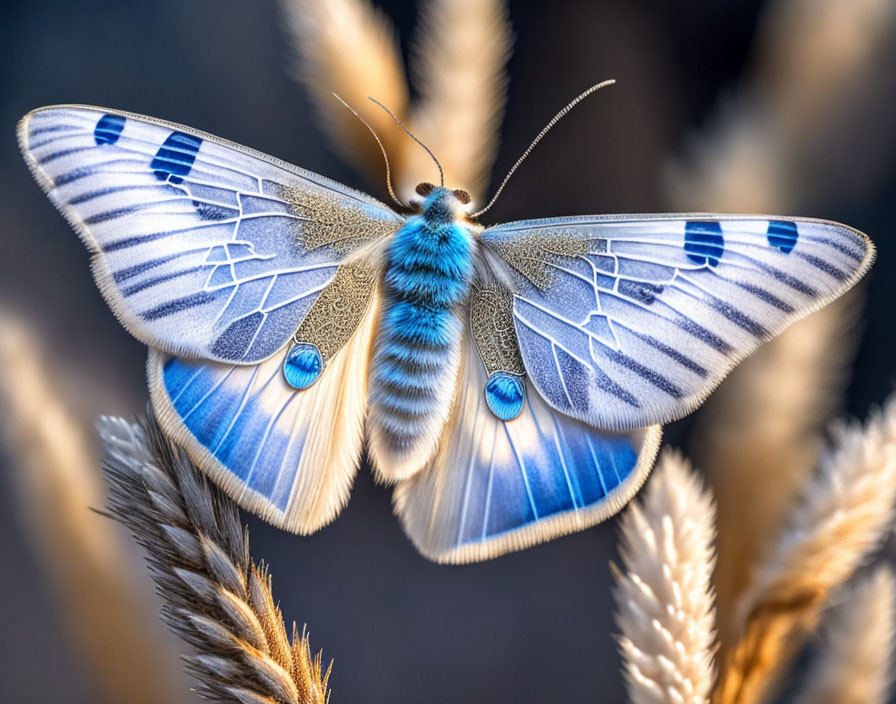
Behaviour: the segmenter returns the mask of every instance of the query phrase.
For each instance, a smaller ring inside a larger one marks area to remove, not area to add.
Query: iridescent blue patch
[[[770,220],[768,224],[767,233],[767,237],[769,245],[778,249],[785,254],[789,254],[794,248],[798,239],[798,232],[796,223],[789,221]]]
[[[724,252],[724,243],[721,224],[715,221],[687,221],[685,228],[685,239],[684,248],[689,259],[696,264],[707,264],[711,266],[717,266]]]
[[[156,177],[160,180],[166,180],[176,184],[182,182],[184,176],[190,173],[202,140],[193,136],[178,132],[172,132],[158,150],[150,165]]]
[[[104,114],[100,119],[95,127],[94,132],[95,143],[98,145],[113,144],[118,140],[125,124],[125,117],[111,114]]]
[[[488,407],[497,418],[506,421],[514,420],[521,412],[525,401],[525,386],[521,377],[517,375],[505,372],[495,372],[489,377],[485,389],[485,394]]]
[[[323,360],[317,347],[309,343],[298,343],[291,348],[285,360],[283,370],[287,382],[293,387],[300,390],[310,387],[319,377],[323,368]]]

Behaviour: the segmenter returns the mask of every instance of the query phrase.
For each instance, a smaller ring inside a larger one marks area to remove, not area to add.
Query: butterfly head
[[[419,198],[412,200],[411,205],[426,217],[438,219],[447,219],[451,220],[467,217],[471,209],[471,197],[467,192],[461,189],[451,189],[426,182],[417,185],[415,191]]]

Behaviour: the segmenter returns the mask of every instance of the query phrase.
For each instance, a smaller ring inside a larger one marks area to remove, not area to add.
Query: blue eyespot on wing
[[[604,432],[557,412],[530,388],[520,413],[507,423],[490,411],[486,394],[487,373],[469,339],[464,353],[458,397],[434,459],[416,475],[397,484],[393,504],[407,534],[423,555],[440,562],[457,563],[485,560],[594,525],[618,512],[640,488],[651,468],[660,442],[661,430],[658,425],[625,433]]]
[[[691,412],[740,360],[791,323],[845,292],[866,272],[873,258],[873,246],[864,234],[839,224],[816,220],[754,216],[675,215],[584,217],[526,221],[491,227],[483,233],[482,244],[495,255],[487,259],[514,293],[513,317],[522,359],[534,387],[554,409],[603,429],[620,430],[671,421]]]
[[[304,534],[314,532],[334,518],[346,503],[361,456],[366,409],[367,368],[376,314],[373,305],[347,344],[331,359],[314,384],[302,391],[291,386],[283,372],[286,348],[259,364],[249,365],[180,358],[150,349],[148,373],[151,396],[156,415],[166,434],[187,450],[194,462],[240,505],[280,528]]]
[[[128,113],[81,106],[39,108],[24,118],[19,127],[20,147],[37,180],[81,236],[93,256],[94,273],[102,293],[129,331],[147,344],[171,354],[245,364],[264,360],[284,346],[321,290],[331,281],[340,262],[362,242],[397,231],[404,219],[371,198],[309,172],[189,128]]]

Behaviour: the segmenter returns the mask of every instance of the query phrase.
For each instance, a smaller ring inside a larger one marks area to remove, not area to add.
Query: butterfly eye
[[[432,183],[424,182],[417,185],[415,189],[417,194],[424,197],[430,194],[434,189],[435,187]]]
[[[471,197],[467,191],[460,189],[458,189],[453,192],[455,197],[463,204],[466,205],[471,202]]]

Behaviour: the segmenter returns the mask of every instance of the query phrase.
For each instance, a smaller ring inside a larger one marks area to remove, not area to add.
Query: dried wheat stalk
[[[442,162],[447,185],[466,189],[477,202],[484,198],[499,141],[498,135],[506,94],[507,78],[505,67],[512,39],[504,0],[430,0],[422,5],[422,21],[412,65],[421,96],[412,109],[411,126]],[[427,154],[413,143],[405,140],[399,165],[400,187],[408,193],[422,177],[432,172],[432,165]]]
[[[718,565],[715,575],[719,635],[723,652],[736,635],[735,604],[753,582],[762,557],[782,530],[788,514],[810,476],[822,448],[821,431],[841,399],[857,337],[855,330],[861,295],[852,292],[791,328],[740,366],[710,400],[698,417],[693,432],[693,460],[707,472],[719,510],[717,526]]]
[[[842,600],[832,613],[822,638],[822,654],[813,664],[806,679],[806,687],[797,700],[798,704],[886,704],[890,699],[890,689],[893,678],[893,653],[896,634],[896,580],[891,569],[882,566],[873,573],[848,589],[842,596]]]
[[[840,203],[878,178],[882,169],[872,167],[893,142],[882,135],[864,137],[849,154],[847,170],[832,160],[832,145],[855,142],[857,133],[867,135],[889,129],[892,119],[867,120],[868,107],[890,79],[886,57],[892,53],[896,34],[896,6],[889,0],[778,0],[770,4],[761,21],[751,67],[736,90],[729,92],[702,134],[693,138],[684,158],[671,163],[665,175],[666,191],[673,208],[688,211],[803,213],[827,204],[826,195],[835,192]],[[707,473],[719,506],[717,590],[719,630],[723,653],[734,636],[736,600],[752,583],[759,559],[781,527],[787,511],[811,471],[820,445],[820,429],[840,405],[855,347],[860,294],[851,294],[797,323],[741,365],[711,398],[695,429],[695,460]]]
[[[0,442],[9,458],[8,469],[22,518],[61,605],[67,632],[98,688],[111,701],[127,701],[133,704],[186,701],[179,693],[176,660],[166,652],[165,633],[157,625],[149,593],[141,595],[128,568],[132,562],[117,528],[88,510],[104,503],[105,493],[92,449],[79,422],[60,394],[38,337],[14,314],[0,311],[0,418]]]
[[[377,133],[390,157],[398,154],[407,138],[387,114],[368,100],[369,95],[384,103],[401,119],[406,119],[408,111],[408,88],[393,26],[387,17],[365,0],[280,0],[294,46],[294,75],[305,87],[320,117],[320,123],[343,158],[376,185],[384,184],[383,156],[367,128],[331,94],[335,92],[357,111]]]
[[[820,611],[830,592],[844,582],[878,544],[890,525],[896,492],[896,400],[895,396],[879,414],[874,415],[863,428],[857,424],[839,426],[834,432],[836,440],[832,451],[823,456],[819,473],[810,483],[802,500],[793,513],[788,527],[765,560],[754,587],[741,599],[739,638],[728,653],[713,700],[722,704],[753,704],[767,699],[783,666],[788,662],[806,634],[815,627]]]
[[[365,0],[282,0],[296,53],[295,73],[306,87],[321,117],[323,126],[346,161],[358,167],[371,184],[383,184],[383,160],[378,148],[365,126],[331,96],[334,90],[362,115],[380,137],[392,163],[394,181],[400,197],[407,201],[420,181],[438,182],[437,170],[427,153],[401,131],[387,114],[366,99],[371,95],[387,106],[424,141],[441,161],[448,186],[467,189],[475,199],[482,199],[498,144],[498,129],[506,96],[506,64],[512,37],[503,0],[431,0],[422,6],[422,21],[413,62],[420,98],[412,108],[409,104],[409,91],[391,22]]]
[[[624,572],[616,570],[617,623],[621,631],[619,641],[630,700],[635,704],[660,704],[666,702],[697,704],[707,702],[714,678],[713,656],[714,612],[711,578],[714,562],[713,540],[715,511],[709,493],[703,489],[687,462],[675,453],[665,452],[639,503],[628,508],[621,521],[621,550]]]
[[[110,485],[109,510],[111,515],[131,529],[137,541],[147,550],[150,569],[165,603],[163,614],[167,624],[197,651],[186,657],[189,668],[200,682],[199,693],[213,701],[246,704],[322,704],[328,700],[329,666],[324,672],[321,653],[312,658],[308,638],[294,629],[291,644],[279,609],[272,600],[270,576],[263,565],[258,566],[250,559],[247,534],[241,522],[236,505],[202,475],[183,452],[166,439],[151,414],[143,427],[116,418],[102,418],[98,426],[106,449],[104,468]]]

